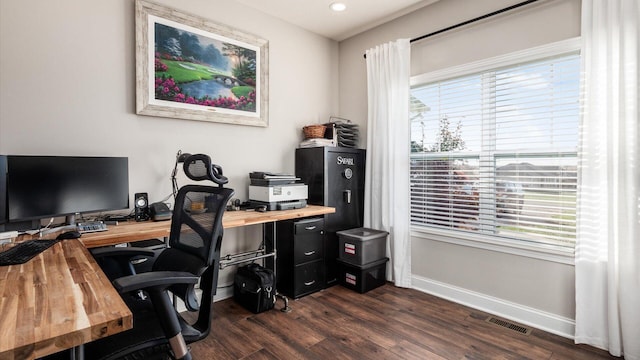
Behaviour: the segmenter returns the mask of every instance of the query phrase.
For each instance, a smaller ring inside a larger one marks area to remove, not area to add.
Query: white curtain
[[[640,135],[638,98],[639,79],[640,33],[639,29],[640,7],[638,0],[582,0],[582,48],[584,79],[584,111],[582,120],[579,164],[580,180],[577,221],[578,225],[575,266],[576,284],[576,325],[575,342],[588,344],[605,349],[615,356],[624,355],[627,360],[640,359]]]
[[[366,57],[368,88],[368,111],[364,227],[389,231],[387,254],[389,258],[387,278],[395,282],[396,286],[411,287],[411,266],[409,226],[409,156],[410,146],[409,110],[410,45],[408,39],[400,39],[394,42],[380,45],[366,51]]]

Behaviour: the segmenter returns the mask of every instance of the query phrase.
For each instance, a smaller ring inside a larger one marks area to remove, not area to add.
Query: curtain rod
[[[514,9],[539,1],[540,0],[527,0],[499,10],[465,21],[434,32],[417,37],[410,40],[410,43],[416,42],[435,35],[460,27],[491,17]],[[366,52],[363,57],[366,58]]]

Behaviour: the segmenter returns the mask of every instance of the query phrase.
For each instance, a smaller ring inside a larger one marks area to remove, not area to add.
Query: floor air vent
[[[507,320],[502,319],[495,317],[491,316],[485,320],[486,322],[500,326],[523,334],[528,335],[532,332],[532,328],[516,324]]]

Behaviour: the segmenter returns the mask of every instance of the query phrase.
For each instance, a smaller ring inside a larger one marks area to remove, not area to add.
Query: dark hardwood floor
[[[214,321],[212,333],[204,340],[191,345],[194,359],[430,359],[616,359],[604,351],[583,345],[574,345],[573,341],[535,329],[528,335],[484,321],[489,314],[447,301],[415,290],[402,289],[389,284],[362,294],[337,286],[290,302],[293,312],[281,313],[282,302],[278,300],[277,309],[259,314],[249,312],[230,299],[214,303]]]

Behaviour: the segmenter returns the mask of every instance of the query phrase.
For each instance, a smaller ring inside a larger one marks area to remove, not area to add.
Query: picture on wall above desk
[[[254,35],[191,14],[143,0],[136,0],[136,114],[264,127],[268,126],[268,42]]]

